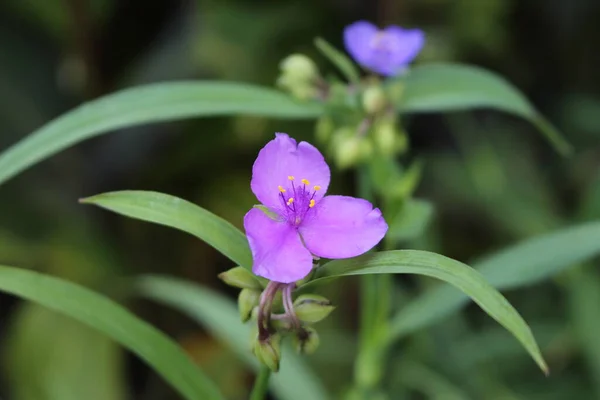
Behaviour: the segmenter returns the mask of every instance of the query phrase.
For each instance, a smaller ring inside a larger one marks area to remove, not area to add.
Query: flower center
[[[385,31],[381,30],[374,36],[370,42],[370,47],[374,50],[383,55],[388,55],[388,56],[392,54],[394,49],[394,43],[391,37]]]
[[[278,188],[282,205],[283,215],[289,223],[295,226],[299,226],[304,218],[307,212],[315,206],[315,201],[314,197],[317,191],[321,189],[321,187],[317,185],[310,187],[310,182],[304,178],[300,180],[301,184],[295,184],[295,177],[290,175],[288,177],[288,181],[287,189],[280,185]]]

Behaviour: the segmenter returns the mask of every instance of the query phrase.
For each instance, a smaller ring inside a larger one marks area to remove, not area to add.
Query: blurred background
[[[342,28],[357,19],[419,27],[427,32],[427,45],[417,62],[448,61],[476,64],[501,74],[521,89],[578,149],[571,159],[560,158],[529,123],[492,110],[403,118],[412,144],[409,158],[420,157],[425,161],[424,179],[416,194],[435,205],[434,218],[422,237],[403,246],[434,251],[467,262],[528,237],[600,217],[600,31],[600,3],[596,0],[376,0],[283,0],[257,1],[226,0],[1,0],[0,5],[0,150],[7,147],[53,118],[87,100],[133,85],[180,79],[234,80],[273,86],[281,58],[298,51],[313,57],[323,71],[333,70],[313,47],[313,37],[321,36],[340,48]],[[177,231],[129,219],[76,203],[79,198],[107,191],[130,189],[162,191],[195,202],[241,227],[242,217],[255,201],[249,187],[251,166],[259,149],[277,130],[312,141],[314,123],[238,117],[186,120],[127,129],[84,142],[34,166],[0,187],[0,262],[57,275],[119,298],[118,281],[140,273],[155,272],[186,278],[218,290],[234,299],[237,291],[223,285],[215,276],[234,265],[199,240]],[[597,263],[575,266],[551,281],[504,293],[532,327],[550,365],[552,376],[545,378],[513,338],[474,305],[398,344],[385,384],[394,399],[442,399],[441,392],[468,399],[600,399],[600,274]],[[144,400],[177,399],[177,395],[147,366],[108,340],[77,323],[46,310],[0,295],[1,398],[19,400]],[[174,311],[144,300],[127,302],[136,313],[178,340],[232,399],[245,399],[253,376],[235,356],[188,319]],[[358,312],[356,280],[346,279],[324,289],[339,307],[320,327],[321,347],[309,360],[332,393],[341,394],[351,381]],[[400,300],[409,298],[435,282],[400,275],[396,280]],[[352,174],[337,172],[335,193],[352,194]]]

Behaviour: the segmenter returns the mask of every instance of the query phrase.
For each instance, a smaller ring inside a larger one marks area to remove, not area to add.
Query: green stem
[[[262,365],[260,371],[256,377],[252,391],[250,396],[250,400],[264,400],[266,396],[268,388],[268,384],[271,372],[271,370],[266,366]]]
[[[385,336],[389,314],[392,279],[390,275],[366,275],[361,277],[360,292],[361,311],[360,316],[360,329],[358,354],[355,363],[355,385],[358,392],[365,395],[379,385],[383,371],[384,355],[381,338]],[[364,167],[359,169],[358,174],[357,190],[360,197],[373,202],[374,196],[368,174],[368,169]]]

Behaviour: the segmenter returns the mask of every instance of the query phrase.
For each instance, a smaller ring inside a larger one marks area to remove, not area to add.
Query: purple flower
[[[380,30],[374,25],[366,21],[358,21],[346,27],[344,31],[344,40],[346,49],[357,62],[363,67],[385,76],[392,76],[399,73],[413,60],[423,47],[425,39],[424,33],[418,29],[406,29],[393,25]]]
[[[274,217],[257,208],[253,208],[244,216],[244,225],[253,257],[253,270],[255,274],[276,282],[289,283],[302,279],[312,270],[313,255],[331,259],[354,257],[371,249],[383,238],[388,228],[379,209],[374,209],[371,203],[365,200],[346,196],[325,196],[330,180],[330,170],[321,153],[308,142],[297,142],[284,133],[276,133],[276,137],[261,150],[254,164],[251,188],[259,201],[273,213]]]

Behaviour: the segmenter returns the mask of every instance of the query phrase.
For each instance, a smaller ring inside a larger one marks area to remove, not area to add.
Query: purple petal
[[[330,170],[321,153],[312,145],[306,142],[301,142],[297,145],[295,140],[284,133],[276,133],[275,139],[266,144],[260,152],[254,164],[251,185],[252,190],[261,203],[275,210],[280,209],[282,204],[279,187],[281,186],[289,196],[293,191],[292,182],[297,186],[302,185],[301,180],[308,180],[310,191],[316,186],[320,187],[314,197],[316,201],[322,198],[327,190],[330,180]],[[291,176],[295,178],[293,182],[287,178]]]
[[[395,73],[402,69],[414,60],[424,46],[425,40],[424,32],[418,29],[404,29],[398,26],[389,26],[383,31],[390,39],[390,44],[393,49],[392,58],[390,65],[390,74]]]
[[[385,76],[397,75],[416,57],[424,45],[425,37],[423,32],[418,29],[404,29],[398,26],[391,26],[379,31],[375,25],[365,21],[359,21],[347,27],[344,32],[344,39],[347,50],[360,65],[366,68]]]
[[[371,44],[375,37],[379,31],[376,26],[366,21],[358,21],[346,27],[344,31],[344,42],[347,50],[355,61],[368,68],[369,61],[372,57],[373,51]]]
[[[294,227],[284,222],[276,221],[270,218],[260,209],[253,208],[244,216],[244,226],[253,257],[253,273],[273,281],[284,283],[290,283],[304,278],[312,270],[312,256],[303,245],[297,232]]]
[[[353,257],[365,253],[379,243],[386,233],[388,227],[379,209],[374,209],[371,203],[365,200],[346,196],[325,196],[315,207],[314,212],[300,225],[300,232],[306,246],[313,255],[332,259]]]

